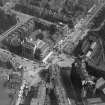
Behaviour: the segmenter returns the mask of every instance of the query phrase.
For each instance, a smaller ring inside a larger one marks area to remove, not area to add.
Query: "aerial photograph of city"
[[[0,0],[0,105],[105,105],[105,35],[105,0]]]

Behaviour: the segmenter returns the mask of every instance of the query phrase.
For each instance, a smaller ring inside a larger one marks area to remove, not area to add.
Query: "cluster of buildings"
[[[94,60],[95,56],[98,56],[97,50],[100,50],[101,42],[93,39],[91,44],[89,41],[89,47],[88,44],[87,36],[91,29],[91,25],[90,24],[92,20],[97,19],[97,15],[104,7],[105,3],[104,2],[100,4],[93,5],[93,7],[89,10],[87,15],[83,18],[74,26],[71,18],[66,15],[60,13],[63,8],[59,7],[57,11],[51,8],[50,9],[46,3],[45,7],[41,6],[42,4],[33,1],[25,0],[23,5],[19,0],[16,2],[11,0],[9,3],[0,8],[3,12],[4,10],[4,15],[7,16],[8,12],[12,14],[16,20],[15,24],[8,30],[0,35],[0,58],[1,62],[10,64],[13,71],[13,73],[8,74],[8,79],[7,77],[8,84],[5,86],[9,89],[12,99],[9,105],[78,105],[75,99],[70,98],[67,94],[68,94],[62,81],[61,72],[61,68],[66,71],[67,68],[70,74],[71,73],[71,69],[76,57],[74,52],[77,47],[81,41],[83,41],[82,52],[86,58]],[[50,95],[52,91],[55,95],[54,99],[55,103],[52,104],[52,98]],[[63,5],[65,0],[63,0],[60,6]],[[88,103],[84,105],[89,105]],[[10,5],[13,3],[13,6]],[[11,17],[10,21],[13,18]],[[100,54],[99,58],[102,55]],[[52,3],[54,2],[49,2]],[[75,90],[70,90],[73,91]]]

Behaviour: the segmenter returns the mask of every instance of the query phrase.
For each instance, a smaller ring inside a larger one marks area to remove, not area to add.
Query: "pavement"
[[[60,54],[59,56],[55,56],[55,58],[53,60],[53,64],[57,64],[61,67],[70,67],[71,69],[72,65],[73,61],[74,63],[74,59],[70,56],[68,56],[64,54]]]

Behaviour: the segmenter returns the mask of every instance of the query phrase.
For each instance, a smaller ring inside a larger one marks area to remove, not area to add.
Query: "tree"
[[[41,60],[41,50],[38,48],[37,47],[34,54],[34,58],[37,60]]]

